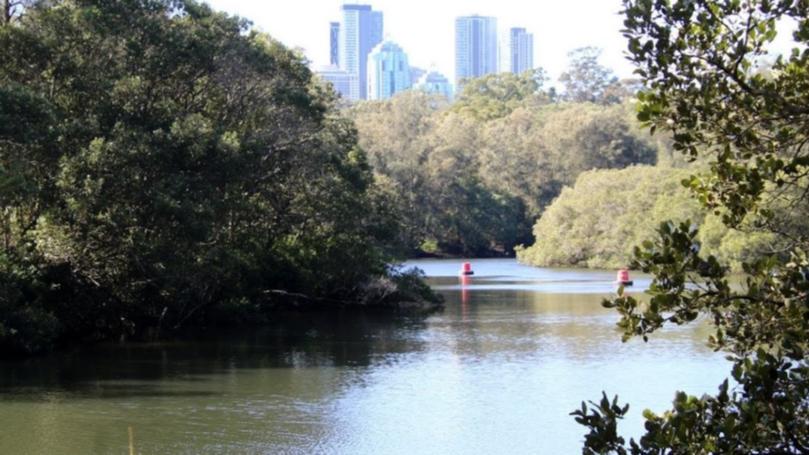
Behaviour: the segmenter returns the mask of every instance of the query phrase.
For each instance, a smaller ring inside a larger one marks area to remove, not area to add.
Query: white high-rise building
[[[382,12],[372,10],[371,5],[346,4],[342,6],[343,17],[339,32],[340,36],[339,60],[341,69],[356,76],[356,81],[351,82],[356,85],[350,92],[358,97],[349,99],[367,99],[367,61],[368,55],[374,47],[382,41],[383,35],[383,17]]]
[[[409,89],[411,85],[411,72],[407,55],[400,46],[391,41],[384,41],[375,47],[368,57],[367,67],[368,71],[367,99],[374,100],[384,100],[401,91]]]
[[[525,28],[511,28],[510,32],[509,49],[510,65],[509,69],[512,73],[519,74],[534,68],[533,61],[533,34],[527,33]]]
[[[329,64],[333,66],[339,66],[340,63],[339,58],[340,53],[339,51],[340,23],[338,22],[330,22],[330,60]]]
[[[479,77],[489,74],[496,73],[498,69],[497,18],[473,15],[456,18],[455,27],[455,73],[456,86],[460,87],[461,81],[465,79]]]

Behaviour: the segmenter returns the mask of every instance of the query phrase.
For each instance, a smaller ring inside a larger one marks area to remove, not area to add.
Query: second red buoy
[[[630,278],[628,269],[623,268],[618,271],[616,279],[616,283],[625,286],[632,286],[633,282]]]
[[[461,273],[461,275],[473,275],[474,271],[472,270],[471,263],[469,262],[464,262],[462,266]]]

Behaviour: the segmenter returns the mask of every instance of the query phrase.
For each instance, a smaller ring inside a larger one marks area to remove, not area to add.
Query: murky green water
[[[13,364],[0,364],[0,454],[129,454],[129,428],[137,454],[273,453],[402,454],[579,453],[583,430],[567,415],[584,399],[597,399],[603,389],[633,404],[623,430],[631,435],[640,433],[642,409],[665,410],[677,389],[696,394],[714,391],[730,370],[722,356],[704,348],[705,328],[691,327],[669,330],[645,344],[637,340],[623,345],[614,327],[616,316],[598,304],[612,290],[613,273],[526,268],[508,260],[475,261],[476,275],[463,286],[457,276],[459,261],[422,261],[415,263],[427,271],[432,283],[448,298],[446,311],[425,319],[387,318],[379,315],[307,316],[285,321],[260,333],[227,335],[214,339],[146,345],[110,345]],[[638,276],[635,282],[641,286],[649,282]]]

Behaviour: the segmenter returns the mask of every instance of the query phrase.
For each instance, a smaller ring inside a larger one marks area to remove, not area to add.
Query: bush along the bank
[[[382,248],[382,240],[399,236],[396,217],[378,190],[352,124],[336,114],[333,93],[314,80],[302,57],[265,35],[250,30],[248,22],[219,13],[193,1],[152,0],[113,2],[89,1],[31,1],[0,24],[0,206],[0,353],[41,352],[59,341],[152,336],[212,322],[212,315],[232,311],[250,319],[277,290],[337,302],[363,301],[368,281],[389,276],[390,248]]]
[[[721,263],[736,271],[741,271],[744,262],[761,253],[776,248],[774,237],[747,224],[731,228],[721,223],[721,217],[703,208],[683,183],[702,170],[698,167],[681,169],[665,167],[635,166],[620,170],[593,170],[580,175],[574,186],[564,188],[559,196],[544,212],[534,227],[534,245],[518,249],[518,258],[521,262],[538,266],[564,266],[598,268],[615,268],[627,266],[632,261],[634,248],[655,236],[657,229],[664,221],[687,222],[703,226],[697,238],[703,252],[715,255]],[[778,212],[787,215],[788,208],[773,208]]]

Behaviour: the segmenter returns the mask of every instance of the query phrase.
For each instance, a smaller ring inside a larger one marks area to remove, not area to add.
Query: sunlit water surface
[[[155,344],[106,345],[13,364],[0,364],[0,454],[129,454],[131,429],[135,452],[145,454],[269,453],[408,454],[579,453],[584,431],[568,414],[584,400],[600,398],[602,389],[632,404],[622,432],[637,436],[642,428],[642,409],[666,410],[677,389],[693,394],[712,393],[729,372],[727,361],[704,346],[708,331],[700,325],[667,330],[646,343],[636,340],[623,344],[615,328],[616,314],[599,306],[601,299],[614,291],[614,272],[529,268],[510,260],[478,260],[473,263],[476,274],[464,284],[459,279],[460,260],[411,261],[426,272],[432,285],[446,297],[446,310],[427,318],[392,318],[379,315],[304,316],[284,321],[259,333],[227,335],[212,339]],[[645,277],[636,277],[636,290],[649,284]]]

